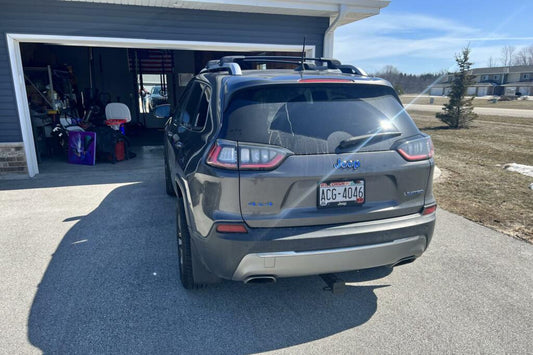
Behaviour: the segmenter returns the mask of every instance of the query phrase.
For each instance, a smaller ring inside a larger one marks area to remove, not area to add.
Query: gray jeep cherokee
[[[325,274],[383,266],[394,266],[412,261],[426,250],[434,230],[436,203],[432,193],[433,149],[430,137],[421,133],[404,109],[396,93],[387,81],[365,75],[362,70],[333,59],[286,57],[254,57],[234,56],[212,61],[188,85],[165,128],[165,172],[167,193],[177,196],[177,235],[181,282],[186,289],[226,279],[246,282],[272,280],[283,277]],[[295,69],[263,69],[271,64],[285,66],[293,65]]]

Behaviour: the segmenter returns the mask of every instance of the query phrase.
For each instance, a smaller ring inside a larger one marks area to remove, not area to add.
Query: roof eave
[[[389,4],[391,0],[346,0],[342,1],[336,0],[263,0],[251,2],[248,0],[204,0],[200,1],[192,0],[145,0],[141,1],[137,0],[61,0],[68,1],[92,3],[102,3],[131,6],[163,7],[199,10],[220,11],[254,13],[288,15],[322,17],[335,18],[338,14],[341,7],[344,7],[346,13],[339,25],[346,24],[379,14],[380,10]]]

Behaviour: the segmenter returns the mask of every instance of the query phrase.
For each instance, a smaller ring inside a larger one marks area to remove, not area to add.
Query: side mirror
[[[161,118],[168,119],[171,115],[171,111],[170,104],[163,104],[155,107],[154,111],[153,111],[156,118]]]

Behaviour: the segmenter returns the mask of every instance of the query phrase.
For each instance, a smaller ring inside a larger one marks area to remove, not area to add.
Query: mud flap
[[[194,282],[197,284],[212,284],[221,282],[222,280],[218,277],[209,271],[207,269],[203,263],[201,257],[198,252],[196,243],[195,238],[191,237],[191,247],[192,265]]]

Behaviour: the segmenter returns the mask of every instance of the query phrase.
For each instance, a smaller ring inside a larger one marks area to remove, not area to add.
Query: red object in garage
[[[115,148],[115,156],[117,161],[121,161],[125,159],[125,143],[124,141],[120,141],[116,143]]]

